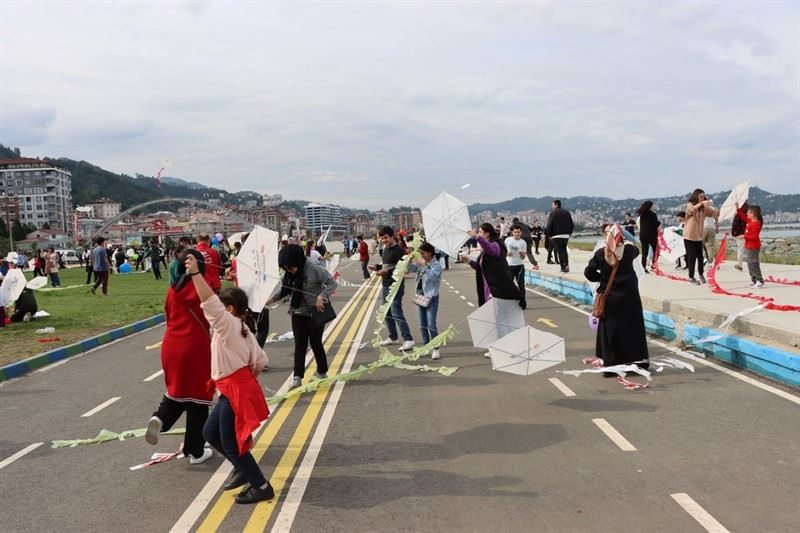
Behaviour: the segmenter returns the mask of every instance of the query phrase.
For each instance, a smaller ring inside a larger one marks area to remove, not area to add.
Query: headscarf
[[[621,259],[624,253],[624,236],[622,227],[618,224],[610,224],[606,229],[604,237],[605,247],[605,255],[607,262],[609,257],[613,254],[617,261]]]
[[[176,280],[172,286],[176,291],[180,291],[186,284],[189,280],[190,276],[186,274],[185,260],[188,255],[192,255],[197,260],[199,275],[203,275],[205,271],[205,265],[204,258],[201,252],[193,249],[188,249],[178,258],[177,275]]]
[[[280,250],[278,260],[279,266],[285,270],[283,285],[292,291],[290,307],[294,309],[299,309],[302,301],[302,290],[306,258],[304,250],[301,246],[294,244],[288,244]],[[294,274],[291,274],[286,267],[295,267],[299,270]]]

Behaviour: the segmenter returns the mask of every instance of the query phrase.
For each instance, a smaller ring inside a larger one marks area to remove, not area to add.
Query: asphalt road
[[[128,467],[147,461],[153,451],[174,452],[183,438],[164,436],[156,448],[139,439],[66,449],[50,449],[50,440],[95,436],[102,427],[116,431],[144,426],[164,390],[160,377],[144,382],[160,368],[159,351],[144,348],[161,340],[163,326],[144,332],[65,363],[0,386],[0,459],[1,531],[171,531],[191,530],[358,531],[699,531],[797,531],[800,527],[800,394],[767,383],[766,390],[698,362],[694,373],[669,369],[654,375],[650,388],[632,391],[598,375],[564,376],[554,370],[585,368],[580,359],[593,354],[594,340],[584,313],[528,291],[527,323],[566,338],[567,364],[525,378],[491,370],[490,361],[471,345],[465,318],[476,302],[472,272],[459,264],[446,273],[438,325],[456,324],[458,335],[442,352],[440,364],[460,367],[453,376],[385,368],[354,382],[325,389],[279,406],[256,440],[261,465],[279,491],[278,501],[253,507],[232,505],[232,494],[217,491],[228,470],[218,457],[198,467],[179,459],[133,472]],[[340,287],[336,302],[340,317],[329,335],[329,359],[335,367],[370,363],[377,355],[370,346],[358,347],[372,336],[375,295],[374,282],[364,287]],[[280,390],[291,372],[292,341],[268,344],[271,370],[261,376],[265,389]],[[289,329],[288,317],[279,309],[272,312],[272,331],[281,334]],[[416,340],[420,341],[415,311],[407,292],[405,308]],[[344,278],[359,284],[358,264],[342,261]],[[10,463],[11,456],[38,442],[45,443]],[[80,416],[114,397],[121,398],[90,416]],[[654,343],[650,357],[675,354]],[[558,379],[567,389],[557,388],[549,379]],[[601,428],[620,436],[613,440]]]

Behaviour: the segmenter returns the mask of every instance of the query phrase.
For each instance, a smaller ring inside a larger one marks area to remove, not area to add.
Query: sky
[[[745,180],[775,193],[800,193],[800,2],[592,2],[480,3],[54,2],[0,1],[0,143],[21,148],[23,155],[83,159],[118,173],[154,175],[165,158],[171,162],[164,174],[232,191],[251,190],[297,199],[374,209],[403,204],[422,206],[444,189],[470,203],[500,201],[518,196],[557,196],[594,195],[643,198],[688,193],[697,186],[713,193]]]

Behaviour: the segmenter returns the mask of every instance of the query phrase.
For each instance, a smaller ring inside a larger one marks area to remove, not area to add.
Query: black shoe
[[[554,262],[550,260],[547,260],[546,263],[549,264],[554,264]]]
[[[224,491],[232,490],[240,487],[247,483],[246,477],[242,471],[234,470],[230,477],[228,482],[222,487]]]
[[[525,301],[521,301],[520,300],[519,305],[522,310],[525,310],[527,306]]]
[[[273,499],[275,495],[273,488],[268,481],[267,488],[263,489],[251,486],[248,490],[243,492],[236,496],[235,501],[240,504],[249,504]]]

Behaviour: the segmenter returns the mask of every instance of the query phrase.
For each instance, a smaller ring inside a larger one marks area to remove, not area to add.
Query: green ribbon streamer
[[[144,436],[146,432],[146,428],[141,428],[137,429],[129,430],[117,433],[103,428],[94,438],[66,440],[54,440],[50,443],[52,448],[56,448],[75,447],[80,445],[97,444],[115,440],[123,441],[129,438],[139,438]],[[175,428],[160,434],[165,435],[176,435],[185,433],[185,428]]]

